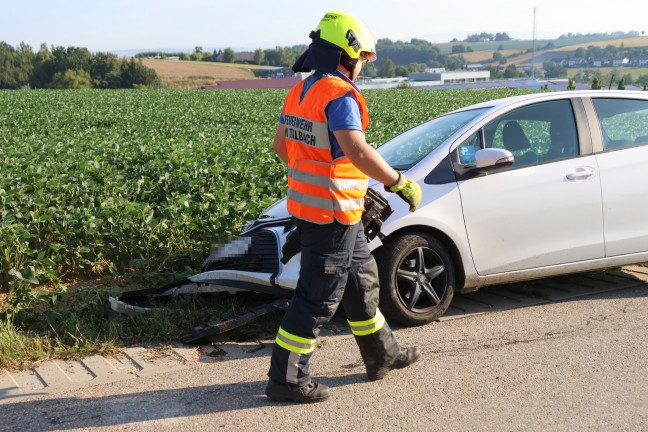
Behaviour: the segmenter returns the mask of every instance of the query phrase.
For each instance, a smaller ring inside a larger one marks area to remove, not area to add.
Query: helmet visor
[[[374,62],[377,58],[377,57],[376,53],[367,51],[362,51],[360,54],[360,58],[363,63],[372,62]]]

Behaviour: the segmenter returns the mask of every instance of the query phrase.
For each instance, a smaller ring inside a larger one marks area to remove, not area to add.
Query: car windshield
[[[399,170],[409,169],[436,148],[454,133],[489,108],[480,108],[447,114],[414,127],[398,135],[385,143],[377,149],[390,166]]]

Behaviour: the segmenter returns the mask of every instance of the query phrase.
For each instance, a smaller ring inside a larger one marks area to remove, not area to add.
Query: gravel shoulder
[[[315,406],[273,403],[263,396],[272,341],[260,341],[252,344],[222,343],[225,355],[217,357],[186,355],[184,368],[48,394],[6,400],[0,405],[1,431],[97,430],[172,431],[214,430],[336,430],[399,430],[524,431],[599,431],[615,430],[648,431],[648,285],[639,280],[630,287],[577,298],[461,316],[416,328],[396,328],[396,333],[401,345],[418,345],[424,354],[421,360],[409,368],[392,372],[384,381],[367,382],[354,339],[345,331],[322,337],[310,368],[315,377],[333,388],[332,398]]]

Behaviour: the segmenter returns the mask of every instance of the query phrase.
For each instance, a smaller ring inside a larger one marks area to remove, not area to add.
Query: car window
[[[592,101],[598,116],[604,143],[604,150],[613,150],[638,145],[644,145],[648,144],[648,101],[639,100],[594,98]]]
[[[579,154],[578,137],[572,106],[570,100],[557,100],[530,105],[510,112],[492,121],[483,128],[486,148],[500,148],[509,150],[516,157],[512,168],[524,167],[553,161],[575,156]]]
[[[398,135],[380,146],[377,150],[390,166],[396,169],[406,169],[410,168],[436,148],[454,133],[467,124],[488,108],[480,108],[452,113],[434,119],[412,128]]]

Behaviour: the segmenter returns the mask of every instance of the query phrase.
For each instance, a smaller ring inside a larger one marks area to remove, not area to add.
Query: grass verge
[[[243,312],[249,307],[265,299],[261,296],[253,293],[200,295],[181,296],[157,301],[151,305],[156,310],[131,317],[117,314],[110,309],[108,297],[118,295],[122,288],[118,286],[92,285],[79,284],[70,288],[59,288],[48,291],[31,292],[21,297],[15,293],[8,297],[0,307],[0,369],[24,369],[39,361],[54,359],[74,359],[96,354],[109,355],[118,352],[122,347],[136,345],[156,345],[175,344],[188,329]],[[235,335],[240,338],[275,332],[281,317],[277,314],[257,321],[235,331]]]

